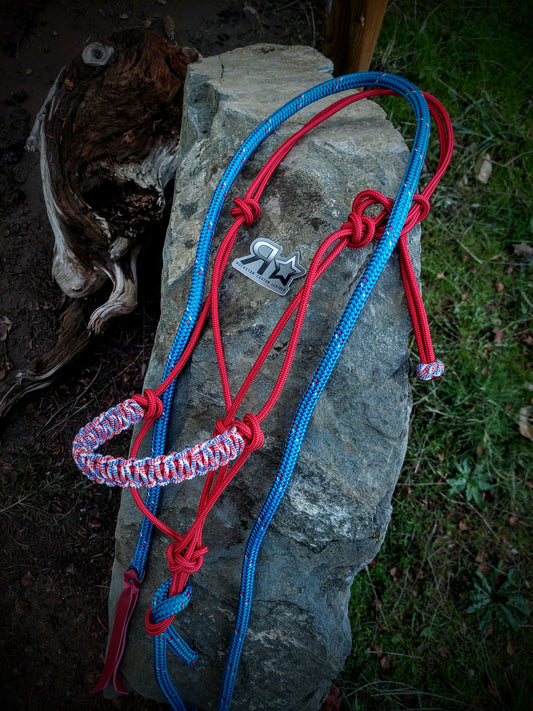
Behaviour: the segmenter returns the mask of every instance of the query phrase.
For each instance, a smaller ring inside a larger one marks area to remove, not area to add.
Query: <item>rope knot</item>
[[[177,540],[169,544],[166,551],[166,555],[168,563],[169,571],[174,574],[183,572],[190,575],[199,571],[203,564],[204,557],[208,551],[208,546],[197,546],[186,558],[182,551],[181,541]]]
[[[216,421],[213,436],[216,436],[222,434],[228,430],[231,426],[226,425],[224,420],[225,419],[221,418]]]
[[[436,360],[431,363],[419,363],[417,367],[417,375],[420,379],[425,380],[431,380],[439,377],[443,375],[445,368],[444,364],[440,360]]]
[[[419,210],[419,214],[416,219],[417,223],[423,221],[428,215],[430,211],[430,203],[428,198],[421,194],[415,194],[413,197],[413,208],[416,204]]]
[[[158,590],[154,596],[150,608],[148,608],[145,619],[145,627],[148,634],[152,636],[158,636],[164,633],[170,626],[178,613],[182,611],[188,604],[190,600],[192,591],[189,581],[182,592],[169,597],[169,592],[171,584],[171,579],[168,579]]]
[[[155,420],[160,417],[164,409],[162,401],[156,396],[154,391],[148,388],[147,388],[142,395],[134,395],[132,399],[142,407],[144,411],[143,419],[144,419],[150,422]]]
[[[374,237],[376,232],[376,219],[364,214],[366,208],[378,201],[373,190],[372,195],[368,195],[369,191],[363,191],[354,198],[352,205],[352,209],[348,217],[347,222],[343,224],[341,229],[346,229],[351,231],[352,235],[349,240],[348,247],[355,249],[360,249],[368,245]]]
[[[260,205],[258,201],[251,198],[247,198],[243,199],[239,197],[235,197],[233,201],[235,205],[230,212],[231,215],[236,218],[242,216],[244,219],[246,226],[251,226],[259,217],[261,213]]]
[[[348,246],[353,249],[360,249],[368,245],[373,239],[375,232],[375,225],[374,221],[371,217],[352,211],[348,216],[348,221],[341,227],[351,229],[352,235],[348,242]]]
[[[241,435],[245,441],[247,449],[257,450],[264,444],[264,434],[260,426],[260,423],[257,417],[252,413],[248,413],[244,415],[242,422],[237,422],[235,423]]]

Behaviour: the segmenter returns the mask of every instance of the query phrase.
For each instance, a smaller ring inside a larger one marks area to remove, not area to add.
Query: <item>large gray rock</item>
[[[391,516],[391,498],[405,453],[411,402],[407,345],[410,323],[400,277],[397,255],[393,255],[363,312],[313,416],[291,484],[267,534],[259,557],[251,622],[242,657],[232,709],[243,711],[317,711],[350,651],[351,639],[347,610],[353,576],[377,554]],[[190,67],[187,83],[179,163],[172,216],[166,239],[162,280],[162,314],[145,385],[156,387],[185,305],[198,236],[209,200],[230,158],[252,129],[275,109],[306,88],[329,79],[330,63],[314,50],[302,47],[256,46],[205,59]],[[210,547],[203,568],[193,576],[193,602],[174,622],[180,634],[201,654],[197,664],[189,668],[169,654],[170,672],[185,702],[204,711],[215,709],[238,601],[242,555],[249,531],[274,478],[295,408],[371,252],[373,247],[345,251],[315,287],[293,368],[283,394],[264,424],[266,444],[251,457],[208,518],[203,542]],[[395,196],[410,152],[376,103],[363,101],[341,112],[306,137],[282,163],[262,198],[262,218],[252,227],[242,231],[231,258],[247,255],[253,238],[267,237],[282,245],[286,256],[299,249],[306,268],[321,241],[348,218],[353,197],[364,188],[374,188]],[[221,287],[221,312],[226,358],[234,396],[298,283],[285,298],[261,287],[229,266]],[[216,420],[224,414],[211,330],[207,328],[177,388],[169,432],[168,450],[178,450],[209,438]],[[148,698],[162,699],[152,673],[152,644],[144,630],[144,614],[156,589],[169,577],[164,553],[168,540],[156,534],[121,670],[129,686]],[[136,543],[140,518],[128,493],[123,496],[116,532],[116,562],[110,602],[112,612]],[[164,489],[161,518],[180,532],[192,523],[203,481],[199,479]],[[254,175],[276,146],[318,110],[314,105],[293,118],[263,144],[241,174],[231,194],[242,196]],[[280,345],[266,363],[240,412],[258,412],[270,392],[285,352]],[[227,202],[214,247],[231,221]],[[418,261],[418,234],[410,244]]]

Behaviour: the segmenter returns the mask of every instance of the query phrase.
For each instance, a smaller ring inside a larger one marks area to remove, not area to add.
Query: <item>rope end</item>
[[[435,379],[443,375],[445,371],[445,367],[441,360],[436,360],[431,363],[419,363],[417,367],[417,375],[419,379],[427,381],[430,380]]]
[[[121,694],[129,693],[118,675],[118,670],[124,651],[128,626],[139,595],[140,583],[137,572],[133,567],[124,572],[124,587],[120,595],[115,613],[115,617],[104,668],[98,681],[91,691],[93,693],[104,690],[112,680],[115,691]]]

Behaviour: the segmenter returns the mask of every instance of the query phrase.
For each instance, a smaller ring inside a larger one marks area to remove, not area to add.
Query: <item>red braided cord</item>
[[[196,519],[186,534],[180,535],[151,513],[144,504],[137,491],[132,489],[132,495],[138,507],[149,520],[172,540],[167,550],[167,557],[173,577],[169,595],[177,594],[183,590],[190,574],[200,569],[207,547],[202,545],[201,536],[206,517],[221,494],[243,465],[252,451],[262,445],[263,439],[260,424],[269,413],[279,397],[289,373],[303,324],[313,285],[346,246],[360,248],[382,234],[394,201],[376,191],[368,190],[362,192],[355,199],[347,222],[325,239],[312,260],[304,284],[288,306],[266,342],[236,396],[232,400],[221,334],[218,298],[218,289],[231,252],[240,228],[243,224],[250,226],[260,215],[259,199],[277,166],[302,136],[341,109],[357,100],[374,96],[395,93],[387,90],[368,90],[344,98],[328,106],[280,146],[257,175],[243,198],[235,198],[231,214],[235,219],[223,239],[214,261],[211,287],[194,330],[181,358],[155,392],[156,399],[179,374],[192,353],[210,312],[212,321],[215,347],[227,416],[216,424],[219,432],[236,423],[247,444],[241,457],[230,466],[226,465],[217,472],[208,472],[198,506]],[[414,225],[424,219],[429,210],[429,199],[448,165],[453,148],[451,122],[439,101],[424,93],[437,128],[441,145],[439,164],[434,175],[420,195],[416,195],[399,241],[402,277],[421,359],[428,363],[435,359],[425,311],[407,248],[407,235]],[[279,336],[296,311],[296,315],[284,360],[272,392],[258,415],[246,415],[241,423],[235,422],[236,413],[250,387]],[[147,402],[146,422],[133,444],[132,456],[136,456],[143,437],[157,415],[154,402]],[[173,617],[153,625],[148,611],[147,626],[151,634],[158,634],[171,624]],[[375,218],[364,215],[365,210],[376,203],[383,207]]]

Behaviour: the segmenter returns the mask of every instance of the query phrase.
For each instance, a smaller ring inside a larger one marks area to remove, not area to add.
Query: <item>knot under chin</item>
[[[235,197],[233,201],[235,205],[230,212],[231,215],[236,218],[242,216],[244,219],[246,226],[251,226],[259,217],[261,213],[260,203],[252,198],[247,198],[243,199],[239,197]]]
[[[156,395],[154,391],[146,388],[143,395],[134,395],[132,399],[142,407],[144,411],[143,419],[149,421],[153,421],[159,417],[160,417],[164,409],[162,401]]]
[[[168,545],[166,552],[169,570],[173,574],[184,572],[188,575],[198,572],[203,565],[204,557],[208,551],[208,546],[200,546],[196,548],[187,557],[182,553],[183,549],[180,541],[174,541]]]

